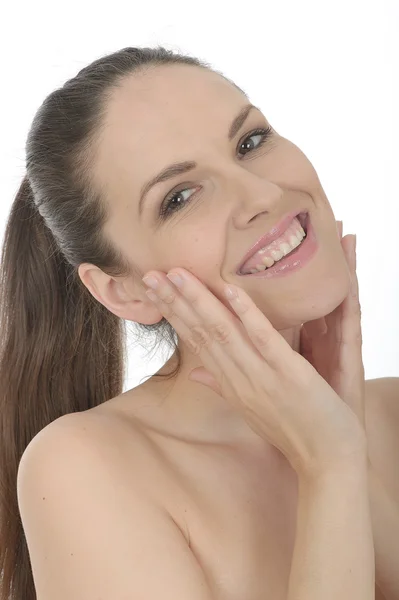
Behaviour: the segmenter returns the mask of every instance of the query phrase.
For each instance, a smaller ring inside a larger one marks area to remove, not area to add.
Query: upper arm
[[[21,460],[18,475],[18,499],[21,516],[29,550],[38,600],[125,600],[132,598],[174,600],[211,600],[204,576],[183,535],[171,517],[146,494],[138,476],[136,486],[127,485],[123,469],[119,469],[114,459],[107,459],[107,453],[100,444],[74,427],[61,427],[55,422],[29,445]]]

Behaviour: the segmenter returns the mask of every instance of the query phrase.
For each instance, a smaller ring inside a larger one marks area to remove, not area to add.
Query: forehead
[[[107,123],[114,133],[121,133],[120,128],[127,134],[135,132],[139,134],[146,127],[168,132],[172,129],[182,131],[189,126],[201,125],[211,119],[228,118],[226,112],[232,104],[232,110],[242,102],[244,98],[242,93],[220,75],[210,70],[187,65],[167,65],[149,68],[144,73],[130,75],[113,94],[107,108]]]
[[[97,179],[111,186],[111,180],[129,179],[130,183],[137,178],[137,190],[145,178],[164,166],[167,161],[191,159],[196,147],[203,148],[203,142],[222,141],[226,139],[226,133],[232,119],[247,99],[237,88],[218,74],[205,69],[184,65],[168,65],[151,69],[127,77],[107,102],[106,115],[102,126],[95,167]]]

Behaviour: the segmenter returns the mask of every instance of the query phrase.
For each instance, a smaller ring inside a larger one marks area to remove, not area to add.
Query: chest
[[[291,560],[295,539],[297,492],[297,477],[284,459],[261,460],[218,448],[194,451],[192,447],[181,454],[172,493],[173,511],[190,547],[206,576],[216,600],[264,600],[268,597],[278,600],[286,600]]]
[[[286,600],[291,563],[295,543],[298,490],[296,474],[282,455],[261,459],[218,448],[200,450],[189,447],[180,456],[173,483],[169,488],[171,507],[192,551],[205,574],[215,600],[264,600],[268,598],[275,600]],[[376,590],[376,600],[384,600],[383,596]]]

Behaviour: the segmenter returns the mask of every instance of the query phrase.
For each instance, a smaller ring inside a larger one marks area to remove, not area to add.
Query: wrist
[[[353,481],[357,483],[364,483],[367,485],[369,479],[371,468],[370,462],[366,452],[352,459],[343,461],[339,461],[310,470],[297,472],[299,483],[306,486],[317,486],[329,483],[342,482],[342,484]]]

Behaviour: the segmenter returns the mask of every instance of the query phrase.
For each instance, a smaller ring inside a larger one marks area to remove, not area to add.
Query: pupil
[[[178,198],[181,198],[181,192],[179,192],[173,197],[171,201],[171,205],[172,207],[177,206],[181,203],[179,201],[178,203]]]
[[[243,142],[242,147],[243,145],[244,149],[250,150],[251,149],[251,145],[253,145],[253,143],[248,141],[249,142]]]

